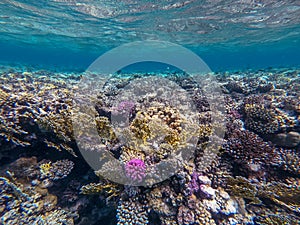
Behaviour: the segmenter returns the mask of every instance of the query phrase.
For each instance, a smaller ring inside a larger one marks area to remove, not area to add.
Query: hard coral
[[[1,122],[0,127],[0,134],[5,140],[17,145],[26,146],[38,143],[45,142],[49,147],[53,147],[59,150],[66,150],[75,155],[71,145],[73,139],[71,122],[70,121],[70,109],[72,92],[70,86],[71,81],[58,76],[56,80],[49,77],[39,75],[39,73],[17,72],[1,74],[0,81],[0,109],[0,118]]]
[[[300,156],[298,151],[294,149],[286,149],[278,148],[274,153],[275,157],[273,158],[272,159],[271,163],[275,166],[276,166],[282,169],[283,170],[293,174],[298,175],[300,174]]]
[[[259,104],[245,104],[244,107],[244,111],[246,116],[245,123],[246,127],[258,133],[262,133],[265,134],[270,133],[274,133],[279,130],[279,122],[276,114],[273,109],[269,108],[267,108],[263,105]]]
[[[25,224],[47,224],[70,225],[74,225],[74,219],[78,216],[75,212],[71,212],[65,209],[61,209],[57,204],[57,197],[49,193],[47,189],[42,187],[39,183],[39,173],[34,170],[34,168],[38,168],[36,159],[28,158],[21,158],[12,164],[11,171],[6,171],[6,175],[0,178],[0,201],[1,205],[0,216],[0,224],[10,224],[14,225]],[[31,182],[27,177],[33,172],[31,179],[35,176],[36,180]],[[26,171],[26,173],[19,173],[19,170]]]
[[[144,225],[148,224],[148,216],[146,212],[145,206],[144,206],[139,202],[137,198],[131,198],[127,200],[120,200],[119,203],[117,210],[117,215],[118,225],[133,224],[140,225]]]
[[[54,163],[50,162],[41,164],[40,166],[40,170],[42,174],[43,177],[46,177],[52,180],[56,180],[64,178],[70,173],[73,168],[74,164],[72,161],[68,160],[60,160]]]
[[[251,204],[261,204],[261,201],[258,196],[258,189],[257,185],[253,184],[245,178],[239,176],[235,178],[231,177],[228,177],[227,182],[227,189],[231,195],[232,194],[234,196],[243,198],[247,199],[250,203]]]
[[[257,165],[258,166],[267,167],[270,163],[273,157],[274,147],[269,143],[264,141],[264,140],[254,133],[246,130],[236,130],[222,147],[225,149],[226,154],[233,158],[234,162],[241,165],[249,171],[258,172],[253,166]]]
[[[81,193],[84,194],[102,194],[109,200],[114,197],[118,197],[119,196],[122,189],[119,185],[109,182],[102,180],[98,183],[91,183],[87,185],[81,187]]]
[[[282,110],[278,107],[279,103],[278,104],[279,99],[275,96],[265,95],[260,96],[250,96],[244,100],[242,107],[245,117],[245,124],[247,128],[259,134],[271,134],[293,128],[296,125],[294,116],[289,115],[289,113]]]
[[[139,182],[142,182],[146,175],[146,166],[143,160],[139,159],[132,159],[126,163],[125,166],[125,170],[126,176],[130,178],[131,180]]]
[[[264,198],[268,198],[269,199],[276,204],[285,209],[299,214],[300,212],[300,193],[299,186],[288,185],[283,183],[276,182],[272,182],[262,186],[262,187],[259,191],[259,195]]]
[[[261,225],[278,225],[285,224],[294,225],[298,225],[299,223],[298,219],[290,216],[291,215],[287,216],[275,214],[271,214],[273,215],[258,216],[255,220],[256,224]]]

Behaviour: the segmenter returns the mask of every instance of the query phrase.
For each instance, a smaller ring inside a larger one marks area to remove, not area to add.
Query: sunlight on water
[[[226,44],[238,44],[247,45],[255,43],[278,41],[299,36],[300,6],[296,1],[254,1],[250,0],[230,1],[222,1],[218,0],[210,1],[172,1],[135,1],[131,0],[121,1],[102,1],[54,0],[50,1],[2,0],[0,4],[0,28],[2,41],[18,40],[24,43],[42,43],[46,45],[58,44],[62,41],[66,46],[68,42],[76,41],[70,47],[80,48],[89,47],[103,47],[104,42],[108,47],[119,45],[121,43],[139,40],[156,39],[174,42],[181,44],[194,46],[219,43]]]

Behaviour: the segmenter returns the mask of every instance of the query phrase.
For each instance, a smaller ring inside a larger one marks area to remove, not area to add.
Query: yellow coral
[[[180,138],[177,132],[175,131],[170,131],[168,135],[166,137],[165,135],[164,141],[173,146],[173,147],[177,147],[180,141]]]
[[[132,123],[130,127],[132,131],[135,135],[138,138],[146,142],[146,141],[150,136],[151,131],[150,131],[148,123],[147,114],[143,114],[142,112],[138,112],[136,116],[136,117]]]
[[[109,140],[114,140],[116,139],[116,135],[113,130],[110,124],[110,122],[108,118],[103,116],[96,117],[96,120],[97,128],[98,132],[101,138]]]
[[[51,166],[52,168],[51,162],[47,162],[49,163],[44,163],[40,165],[40,172],[45,175],[48,175],[50,172]]]
[[[136,159],[140,159],[144,161],[145,159],[145,153],[142,152],[142,151],[132,148],[125,146],[122,147],[122,152],[120,158],[121,161],[125,163],[129,161],[134,158]]]
[[[213,133],[212,126],[208,124],[200,124],[199,127],[199,138],[209,137]]]
[[[265,185],[263,187],[259,192],[259,195],[264,198],[266,198],[266,197],[270,199],[275,203],[291,211],[298,213],[300,213],[300,192],[299,187],[295,187],[291,185],[287,185],[282,183],[273,182]]]
[[[102,181],[99,183],[91,183],[82,187],[81,189],[81,193],[84,194],[90,194],[88,195],[95,194],[104,194],[108,200],[114,197],[116,197],[120,195],[121,189],[119,185],[113,183],[103,182]]]
[[[250,204],[260,204],[261,202],[258,196],[258,192],[257,187],[249,182],[246,178],[239,176],[235,177],[237,178],[229,177],[227,179],[227,190],[234,196],[244,198],[251,200]]]

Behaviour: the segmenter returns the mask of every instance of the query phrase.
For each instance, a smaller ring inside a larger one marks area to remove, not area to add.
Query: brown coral
[[[17,72],[13,73],[5,73],[0,79],[0,92],[2,93],[0,97],[0,118],[1,122],[0,127],[0,135],[7,140],[17,145],[26,146],[38,142],[44,142],[49,146],[62,150],[70,151],[74,156],[75,154],[70,145],[71,140],[73,140],[72,129],[70,118],[70,110],[72,93],[70,85],[61,78],[57,80],[41,76],[38,73]],[[72,81],[68,80],[69,83]]]

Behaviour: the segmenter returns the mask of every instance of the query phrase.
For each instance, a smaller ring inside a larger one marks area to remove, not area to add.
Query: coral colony
[[[125,168],[125,172],[127,177],[134,181],[142,182],[146,175],[145,170],[146,172],[146,166],[144,162],[142,160],[138,159],[132,159],[126,163]]]
[[[93,171],[82,157],[75,141],[71,117],[73,108],[72,99],[82,74],[52,73],[44,71],[23,72],[11,69],[1,71],[0,81],[0,224],[11,225],[30,224],[83,225],[114,224],[123,225],[128,224],[197,225],[236,225],[240,224],[259,225],[283,224],[296,225],[300,220],[300,123],[300,70],[274,69],[214,74],[225,97],[225,112],[220,115],[214,115],[207,100],[211,96],[206,96],[192,79],[183,74],[168,74],[169,78],[187,92],[196,109],[193,114],[185,116],[186,108],[179,104],[175,106],[161,97],[149,94],[141,99],[125,98],[115,102],[125,86],[144,75],[138,74],[117,77],[106,83],[106,87],[100,91],[95,102],[95,115],[94,119],[101,143],[88,143],[87,149],[94,151],[104,150],[108,152],[122,165],[124,175],[135,184],[146,183],[146,185],[125,185],[108,180],[103,175],[115,166],[108,162],[104,164],[100,171]],[[193,157],[181,164],[175,174],[158,183],[151,183],[152,169],[157,165],[187,146],[187,140],[192,136],[197,136]],[[218,127],[213,123],[212,116],[226,118],[226,130],[223,142],[218,148],[208,145],[210,138]],[[115,114],[128,116],[128,123],[122,133],[111,125],[112,119]],[[78,114],[78,119],[85,121],[84,126],[88,123],[89,117],[84,114]],[[143,87],[146,93],[152,90]]]

